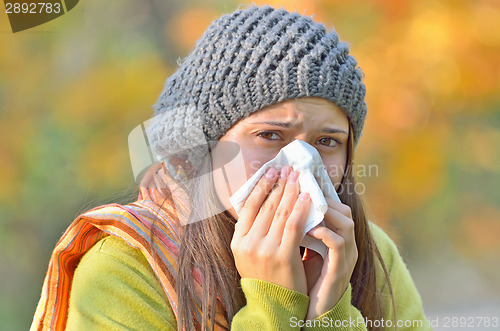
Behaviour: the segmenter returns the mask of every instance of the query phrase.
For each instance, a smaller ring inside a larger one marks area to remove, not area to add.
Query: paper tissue
[[[299,172],[298,180],[300,185],[300,192],[306,192],[310,194],[311,200],[311,204],[302,240],[301,245],[318,252],[324,259],[329,249],[322,241],[309,236],[305,235],[308,231],[318,225],[324,225],[323,219],[328,207],[325,197],[340,201],[338,196],[328,174],[325,169],[321,157],[316,149],[306,142],[299,140],[295,140],[282,148],[276,157],[263,165],[248,181],[231,196],[229,200],[237,213],[239,213],[246,199],[263,174],[271,167],[279,169],[286,165],[292,166],[294,170]]]

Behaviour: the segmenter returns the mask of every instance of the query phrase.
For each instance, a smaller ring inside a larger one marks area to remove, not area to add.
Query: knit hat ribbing
[[[367,111],[364,99],[366,91],[362,80],[363,74],[357,67],[357,62],[349,53],[348,44],[339,41],[336,31],[327,32],[323,24],[315,22],[309,17],[268,6],[259,7],[253,6],[221,17],[213,22],[197,42],[195,48],[172,76],[167,79],[163,90],[154,108],[158,119],[154,121],[148,133],[151,146],[156,154],[163,156],[219,139],[239,120],[262,108],[288,99],[306,97],[320,97],[331,101],[345,112],[353,127],[353,137],[355,145],[359,140]]]

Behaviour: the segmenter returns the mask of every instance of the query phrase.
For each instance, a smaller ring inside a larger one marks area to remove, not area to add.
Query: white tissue
[[[312,203],[309,212],[302,240],[301,245],[318,252],[324,259],[328,250],[327,246],[320,240],[306,235],[307,232],[318,225],[324,225],[323,219],[328,207],[324,196],[341,202],[325,169],[321,157],[315,148],[304,141],[298,140],[294,141],[282,148],[276,157],[262,166],[252,177],[229,198],[230,201],[237,214],[239,213],[245,201],[254,187],[265,172],[271,167],[279,169],[286,165],[290,165],[295,171],[299,171],[299,176],[300,192],[305,192],[309,193]]]

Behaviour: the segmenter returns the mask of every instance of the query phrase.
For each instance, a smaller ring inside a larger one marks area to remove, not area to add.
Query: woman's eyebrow
[[[263,124],[282,127],[287,128],[291,128],[298,127],[300,124],[296,122],[292,122],[274,121],[264,121],[260,122],[253,122],[249,124]],[[326,133],[341,133],[347,135],[349,133],[344,130],[332,127],[326,127],[321,130],[321,132]]]
[[[348,132],[344,131],[346,130],[343,130],[336,128],[323,128],[321,131],[325,133],[342,133],[346,135],[348,135]]]
[[[264,124],[269,125],[282,127],[287,128],[297,127],[299,125],[296,123],[290,122],[272,121],[265,121],[261,122],[253,122],[249,124]]]

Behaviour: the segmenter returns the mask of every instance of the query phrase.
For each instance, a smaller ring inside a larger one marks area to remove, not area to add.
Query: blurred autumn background
[[[280,6],[309,15],[338,31],[342,40],[348,41],[366,76],[368,112],[364,135],[357,149],[358,164],[377,165],[378,172],[358,178],[366,187],[365,197],[369,204],[371,219],[382,226],[398,244],[419,289],[428,316],[500,316],[500,2],[496,0],[464,1],[393,0],[381,1],[297,0],[293,1],[253,1]],[[36,28],[13,34],[4,11],[0,14],[0,270],[1,279],[0,330],[25,330],[30,325],[52,249],[68,224],[82,211],[105,202],[127,202],[134,193],[134,184],[128,153],[127,136],[133,128],[151,116],[152,108],[165,80],[175,70],[177,59],[185,57],[212,20],[237,8],[240,2],[225,0],[106,0],[86,0],[62,17]]]

